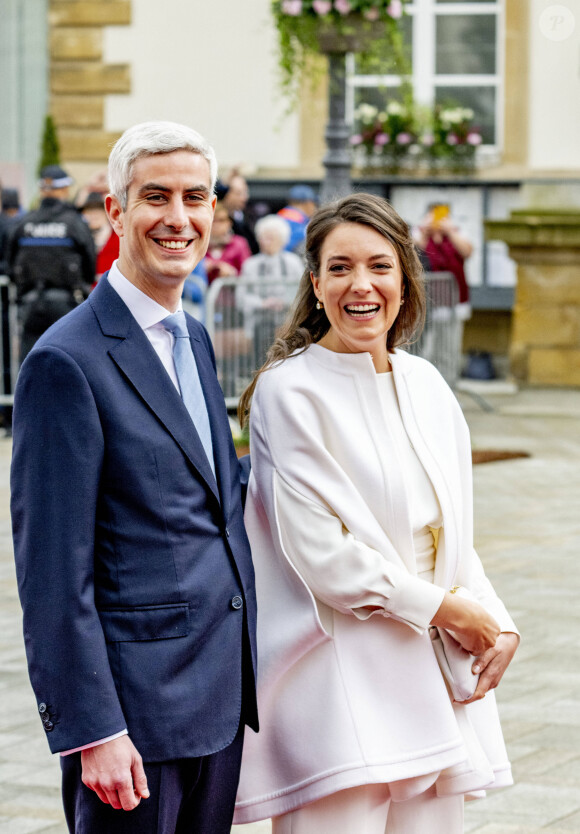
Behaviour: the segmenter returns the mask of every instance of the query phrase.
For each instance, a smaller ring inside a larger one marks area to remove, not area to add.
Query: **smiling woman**
[[[377,372],[384,372],[390,369],[387,347],[387,335],[398,314],[403,301],[403,278],[398,256],[393,245],[375,230],[356,223],[342,223],[327,236],[322,248],[319,275],[312,275],[314,291],[319,302],[323,306],[330,325],[329,331],[318,343],[335,352],[353,353],[370,352]]]
[[[382,198],[358,193],[318,210],[309,223],[306,241],[306,266],[293,312],[268,354],[268,360],[240,401],[241,423],[251,407],[250,440],[252,471],[244,516],[254,558],[260,619],[258,625],[260,734],[246,736],[235,823],[273,817],[273,834],[364,831],[368,834],[460,834],[463,830],[463,795],[512,783],[493,693],[519,642],[514,623],[486,579],[472,542],[471,451],[467,428],[457,401],[435,367],[401,349],[422,324],[424,300],[421,269],[407,225]],[[466,655],[473,696],[462,703],[454,702],[436,661],[429,626],[452,631]],[[450,591],[461,584],[471,592],[470,598]]]

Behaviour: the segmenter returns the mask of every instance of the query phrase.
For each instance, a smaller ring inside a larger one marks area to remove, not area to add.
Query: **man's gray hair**
[[[258,242],[264,233],[273,232],[276,234],[281,244],[282,248],[288,244],[291,236],[291,229],[289,224],[283,217],[276,215],[266,215],[258,220],[255,225],[254,232]]]
[[[208,161],[210,172],[210,189],[213,194],[217,178],[217,161],[214,150],[198,132],[184,125],[167,121],[152,121],[138,124],[128,128],[113,146],[108,162],[108,182],[110,191],[119,201],[123,210],[127,207],[128,190],[132,177],[134,163],[141,157],[183,150],[188,150],[199,154]]]

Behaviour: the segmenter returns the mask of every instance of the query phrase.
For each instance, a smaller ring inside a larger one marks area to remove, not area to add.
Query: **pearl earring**
[[[322,303],[319,299],[316,304],[316,309],[319,310],[323,310],[324,308],[323,301]]]

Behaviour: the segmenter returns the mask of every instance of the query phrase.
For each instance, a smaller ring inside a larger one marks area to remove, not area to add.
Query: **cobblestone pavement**
[[[527,390],[509,395],[484,395],[493,410],[488,412],[465,392],[459,395],[472,431],[474,448],[529,452],[530,457],[475,466],[476,544],[489,575],[517,621],[523,636],[522,644],[497,694],[516,786],[490,795],[486,800],[467,804],[465,830],[470,834],[567,834],[580,831],[580,588],[580,572],[577,567],[580,536],[580,390]],[[42,732],[25,667],[19,605],[15,586],[8,508],[9,439],[0,439],[0,831],[4,834],[67,834],[60,805],[58,759],[50,755]],[[234,828],[236,834],[269,834],[269,822]]]

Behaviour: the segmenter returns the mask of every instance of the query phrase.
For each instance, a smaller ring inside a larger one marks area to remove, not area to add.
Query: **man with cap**
[[[289,223],[291,231],[290,238],[285,248],[287,250],[302,253],[304,246],[307,225],[318,204],[318,197],[316,193],[309,185],[294,185],[289,191],[289,204],[279,211],[278,215],[282,217]]]
[[[90,230],[73,206],[68,202],[69,188],[74,180],[58,165],[49,165],[42,168],[40,183],[41,200],[39,208],[24,215],[13,228],[7,246],[6,259],[9,275],[16,286],[22,332],[20,356],[21,362],[37,340],[48,327],[84,300],[87,296],[95,275],[95,250]]]

